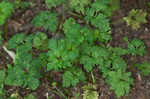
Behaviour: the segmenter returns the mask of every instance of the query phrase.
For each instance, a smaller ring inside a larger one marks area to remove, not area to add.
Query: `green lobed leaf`
[[[13,11],[14,7],[13,8],[13,3],[8,2],[4,1],[3,1],[1,2],[0,3],[0,25],[6,24],[5,23],[7,18],[10,17]]]
[[[75,50],[73,50],[67,49],[67,44],[65,40],[63,39],[58,40],[52,39],[50,39],[49,42],[49,50],[47,56],[48,54],[48,60],[47,69],[49,70],[53,70],[51,69],[55,70],[64,69],[68,67],[72,67],[72,62],[78,57],[78,53],[79,54],[77,49]]]
[[[6,78],[5,83],[7,85],[19,86],[23,86],[25,77],[26,76],[24,71],[20,68],[16,66],[13,67],[9,65],[8,68],[8,74]]]
[[[127,26],[131,26],[132,29],[135,30],[139,29],[142,23],[143,24],[147,22],[146,17],[147,15],[148,14],[140,9],[132,9],[129,13],[129,15],[128,16],[123,18],[126,23],[127,23]]]
[[[47,11],[42,11],[34,17],[32,21],[33,25],[36,27],[43,27],[47,30],[50,30],[52,32],[56,32],[58,25],[58,20],[57,15],[58,17],[57,13],[52,12],[54,13]]]
[[[91,24],[96,27],[99,28],[101,32],[109,32],[111,28],[110,29],[109,21],[104,14],[100,13],[98,15],[91,20]]]
[[[129,93],[130,89],[130,85],[133,83],[133,79],[129,76],[131,76],[131,73],[129,72],[123,72],[120,70],[116,70],[118,71],[109,71],[108,75],[106,79],[106,82],[110,85],[110,89],[113,89],[118,98],[119,98],[124,95]]]
[[[144,76],[148,76],[150,73],[150,63],[148,62],[144,62],[140,64],[136,64],[136,67],[141,71]]]
[[[39,80],[33,77],[29,77],[28,81],[28,85],[31,90],[35,90],[40,84]]]
[[[75,19],[71,18],[70,18],[66,20],[64,24],[64,28],[63,28],[65,36],[69,43],[70,42],[71,42],[77,45],[77,46],[83,42],[84,38],[80,31],[81,29],[81,27],[79,23],[78,25],[75,21]]]
[[[80,13],[80,12],[84,14],[85,7],[90,3],[90,0],[71,0],[69,4],[70,4],[70,8],[75,9],[76,12]]]
[[[42,50],[47,49],[48,45],[48,38],[46,34],[41,32],[37,32],[34,38],[33,39],[33,46],[38,49],[44,49]]]
[[[23,43],[25,37],[24,33],[19,33],[15,35],[8,41],[8,48],[10,49],[18,47],[19,45]]]
[[[135,38],[129,42],[127,37],[125,40],[127,42],[128,46],[128,52],[134,56],[137,55],[144,56],[142,55],[146,53],[145,47],[146,49],[144,42],[139,39]]]
[[[63,77],[63,87],[66,87],[67,88],[71,86],[76,86],[78,82],[79,84],[80,81],[84,81],[85,79],[84,71],[83,73],[82,70],[77,68],[72,68],[72,69],[68,71],[64,71],[66,72],[64,73],[62,79]]]

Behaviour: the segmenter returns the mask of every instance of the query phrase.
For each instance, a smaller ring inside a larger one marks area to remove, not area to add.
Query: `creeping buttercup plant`
[[[52,32],[56,32],[58,25],[58,20],[57,15],[58,17],[57,13],[53,12],[46,11],[42,11],[34,17],[32,21],[33,25],[36,27],[43,27],[43,28]]]
[[[147,13],[144,11],[140,9],[132,9],[129,13],[129,15],[128,16],[123,18],[125,21],[127,25],[128,26],[129,26],[134,30],[136,30],[140,28],[141,24],[143,24],[147,22],[146,17],[147,17]]]
[[[27,37],[21,33],[16,35],[12,38],[11,38],[9,43],[8,44],[9,48],[13,49],[16,48],[16,55],[14,63],[14,66],[8,65],[8,74],[5,81],[5,84],[9,85],[20,86],[26,87],[27,85],[30,89],[34,90],[38,87],[40,83],[38,79],[41,77],[40,73],[40,69],[42,65],[41,63],[41,59],[39,57],[33,58],[33,54],[30,53],[31,50],[32,52],[32,45],[33,39],[33,35],[30,35]],[[22,41],[21,39],[19,42],[18,37],[22,37]],[[14,45],[11,43],[14,42]]]
[[[129,41],[127,37],[124,37],[124,40],[127,42],[128,46],[128,52],[134,56],[137,55],[144,56],[142,55],[146,53],[145,48],[146,48],[144,42],[139,39],[135,38],[131,41]]]
[[[12,3],[4,1],[1,1],[0,4],[0,25],[6,24],[5,23],[7,18],[11,16],[11,14],[13,11],[14,5]]]
[[[144,76],[148,76],[150,73],[150,63],[148,62],[142,62],[144,63],[140,63],[136,64],[136,66],[141,72]]]
[[[35,48],[43,50],[48,48],[48,38],[46,34],[41,32],[37,32],[33,39],[33,45]]]
[[[37,31],[34,33],[18,33],[14,35],[9,39],[7,49],[15,51],[15,59],[12,65],[8,64],[7,68],[0,71],[1,76],[0,81],[0,95],[3,93],[4,85],[14,86],[18,86],[32,90],[36,90],[41,84],[40,79],[47,73],[53,71],[62,72],[62,83],[60,83],[62,87],[67,88],[77,86],[81,81],[84,85],[86,81],[88,83],[88,78],[87,74],[91,73],[95,67],[103,74],[101,76],[115,93],[118,98],[129,93],[130,91],[130,87],[133,83],[133,79],[131,76],[131,72],[127,72],[127,64],[123,57],[124,55],[138,56],[136,55],[143,56],[146,52],[144,43],[139,39],[135,38],[132,40],[130,42],[126,36],[125,41],[127,44],[127,48],[115,47],[110,46],[108,43],[112,41],[111,32],[110,22],[112,14],[115,10],[119,9],[120,0],[113,2],[113,0],[94,0],[96,1],[88,0],[45,0],[45,3],[48,9],[47,11],[42,11],[36,14],[36,15],[31,22],[32,26],[43,28],[45,32]],[[91,84],[83,87],[83,99],[98,99],[98,93],[94,84]],[[4,25],[5,21],[11,14],[13,7],[12,5],[7,8],[6,6],[2,5],[7,2],[2,2],[0,5],[0,13],[7,13],[2,16],[6,18],[1,18],[0,14],[0,25]],[[149,64],[145,63],[143,64],[137,64],[137,68],[145,75],[148,75]],[[64,11],[62,15],[53,9],[60,6],[64,6]],[[30,95],[26,97],[26,99],[30,98],[34,98],[34,96]],[[83,21],[82,25],[77,18]],[[9,9],[6,12],[2,10]],[[69,15],[64,15],[65,13],[69,13]],[[116,4],[116,8],[112,7]],[[0,40],[3,38],[0,36]]]

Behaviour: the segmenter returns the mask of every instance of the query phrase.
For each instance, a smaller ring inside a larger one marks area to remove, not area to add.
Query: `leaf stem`
[[[81,19],[84,18],[80,15],[69,11],[68,13],[71,15],[75,16]]]
[[[93,71],[91,71],[91,75],[93,83],[96,83],[96,81],[93,74]]]

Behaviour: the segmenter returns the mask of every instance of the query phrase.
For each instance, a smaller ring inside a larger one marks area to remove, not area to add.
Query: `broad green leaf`
[[[33,39],[33,46],[38,49],[44,49],[42,50],[47,49],[48,45],[48,38],[46,34],[41,32],[37,32],[34,38]]]
[[[8,17],[10,17],[13,11],[14,7],[13,3],[8,2],[4,1],[0,2],[0,25],[6,24],[5,23]]]
[[[22,44],[23,42],[25,37],[24,33],[19,33],[15,35],[8,41],[8,48],[10,49],[15,48]]]
[[[133,83],[133,79],[129,76],[131,76],[131,73],[129,72],[123,72],[120,70],[116,70],[118,71],[109,71],[108,76],[106,78],[106,82],[110,85],[110,89],[114,90],[114,91],[118,98],[119,98],[124,95],[129,93],[130,89],[130,85]]]
[[[126,41],[128,45],[128,52],[134,56],[137,55],[144,56],[142,55],[146,53],[145,47],[146,49],[144,42],[142,40],[135,38],[129,42],[127,38]]]
[[[141,71],[144,76],[148,76],[150,73],[150,63],[148,62],[144,62],[140,64],[136,64],[136,67]]]
[[[53,13],[48,11],[42,11],[34,17],[32,21],[33,25],[36,27],[43,27],[47,30],[50,30],[52,32],[56,32],[58,25],[58,20],[57,15],[58,17],[57,13]]]
[[[82,70],[77,68],[72,68],[72,70],[68,71],[66,71],[63,75],[63,87],[67,87],[67,88],[71,86],[72,84],[72,86],[76,86],[78,82],[79,84],[80,81],[84,81],[85,79],[84,71],[83,73]]]

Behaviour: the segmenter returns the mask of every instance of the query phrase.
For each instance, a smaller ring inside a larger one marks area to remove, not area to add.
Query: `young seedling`
[[[135,30],[139,29],[141,25],[147,22],[146,18],[147,16],[147,12],[144,11],[140,9],[132,9],[129,13],[129,15],[128,16],[123,18],[125,21],[127,25],[127,26],[131,26],[132,29]]]

